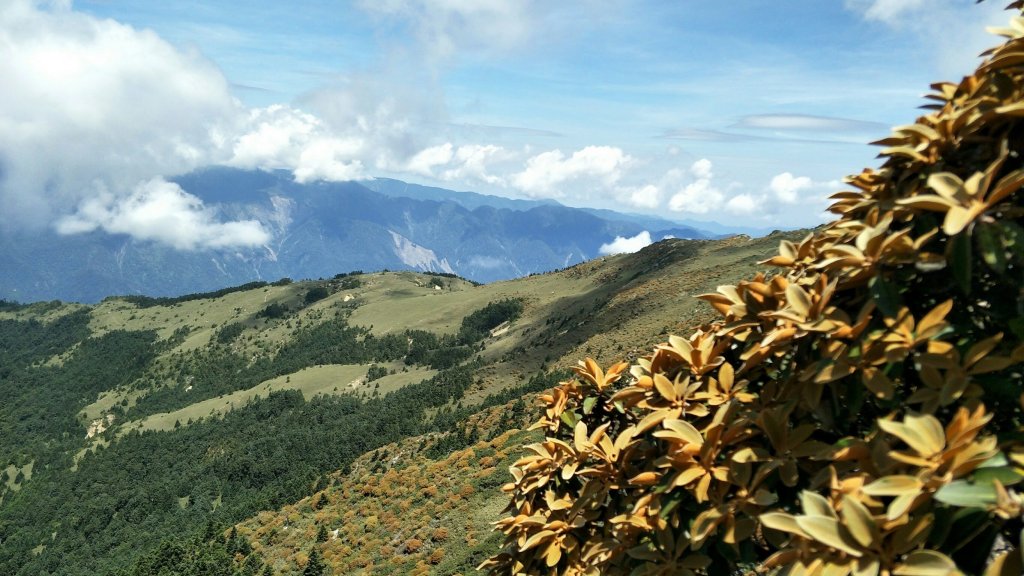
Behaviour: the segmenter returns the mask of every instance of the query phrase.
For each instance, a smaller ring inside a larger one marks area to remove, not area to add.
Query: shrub
[[[408,554],[416,554],[422,547],[424,543],[420,540],[415,538],[411,538],[404,543],[404,551]]]
[[[304,298],[304,304],[308,305],[327,298],[330,294],[329,290],[323,286],[315,286],[306,291]]]
[[[507,321],[512,321],[518,319],[522,312],[523,307],[522,300],[510,298],[489,303],[484,307],[475,311],[463,318],[458,335],[459,342],[465,344],[474,343],[486,337],[489,331]]]
[[[1021,496],[1015,487],[1024,477],[1024,431],[1021,408],[1024,319],[1020,290],[1024,283],[1024,136],[1024,16],[1001,33],[1010,39],[960,84],[935,84],[931,112],[882,141],[885,164],[847,179],[856,190],[836,194],[831,209],[840,218],[796,244],[784,240],[770,263],[783,271],[774,277],[761,275],[703,296],[722,316],[686,338],[672,336],[644,359],[603,369],[590,359],[579,364],[576,376],[542,397],[545,409],[534,427],[547,435],[512,467],[510,515],[497,524],[505,536],[504,551],[484,563],[492,574],[728,574],[754,570],[794,574],[929,574],[978,573],[999,574],[1021,573]]]

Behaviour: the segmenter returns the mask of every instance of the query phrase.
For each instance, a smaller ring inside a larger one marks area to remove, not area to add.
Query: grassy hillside
[[[0,393],[7,399],[0,410],[0,526],[0,571],[11,574],[146,573],[142,562],[162,549],[179,563],[206,561],[227,551],[213,536],[238,521],[249,550],[258,550],[273,573],[292,573],[304,566],[312,543],[293,537],[264,541],[255,536],[277,508],[299,502],[287,515],[306,522],[301,502],[329,484],[327,498],[350,506],[361,498],[360,487],[401,471],[415,485],[452,475],[452,450],[494,450],[473,474],[492,469],[469,493],[453,499],[464,486],[433,482],[445,502],[473,504],[441,515],[422,497],[404,496],[407,510],[461,535],[461,545],[432,546],[427,523],[415,530],[423,550],[384,554],[396,534],[380,532],[375,543],[344,542],[380,571],[385,564],[401,574],[415,568],[443,573],[471,564],[488,536],[484,525],[497,518],[466,511],[493,509],[509,455],[496,446],[475,446],[515,423],[500,418],[525,411],[520,396],[555,382],[540,378],[590,355],[604,363],[632,356],[671,331],[700,322],[710,313],[692,297],[753,273],[782,238],[797,239],[804,234],[783,234],[756,240],[741,237],[723,241],[663,241],[636,254],[607,257],[553,273],[481,286],[453,277],[403,272],[359,274],[312,282],[279,282],[172,299],[110,298],[95,306],[54,303],[0,307]],[[370,566],[342,563],[350,555],[323,545],[325,560],[343,573]],[[341,530],[343,513],[326,504],[316,511]],[[501,322],[500,302],[516,303],[511,322]],[[249,556],[232,550],[236,569]],[[201,558],[178,554],[181,550],[205,550]],[[407,457],[392,462],[396,449]],[[473,538],[464,535],[471,520]]]

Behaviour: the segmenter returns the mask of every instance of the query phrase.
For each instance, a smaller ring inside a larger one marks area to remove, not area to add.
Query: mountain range
[[[567,267],[598,256],[603,245],[647,231],[654,238],[712,238],[720,234],[660,218],[567,207],[552,201],[515,200],[417,185],[384,178],[361,182],[299,184],[285,171],[251,171],[213,166],[172,180],[227,220],[257,220],[271,237],[262,247],[181,251],[159,243],[101,231],[62,236],[54,231],[0,234],[0,298],[21,302],[57,299],[90,303],[112,294],[142,294],[161,296],[206,291],[252,281],[288,278],[323,278],[355,270],[405,269],[456,274],[476,282],[491,282]]]

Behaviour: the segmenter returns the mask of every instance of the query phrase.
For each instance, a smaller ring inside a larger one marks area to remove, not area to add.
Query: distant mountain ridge
[[[0,235],[0,298],[26,302],[55,299],[92,303],[110,294],[146,294],[161,296],[211,290],[256,280],[328,277],[353,270],[405,269],[453,273],[480,282],[503,280],[565,267],[599,256],[600,247],[619,236],[632,237],[646,230],[654,237],[708,238],[716,235],[665,220],[570,208],[554,202],[515,200],[416,185],[388,179],[360,182],[298,184],[287,171],[251,171],[212,166],[172,180],[229,220],[256,219],[272,234],[265,246],[244,249],[181,251],[151,242],[98,232],[69,236],[53,233]]]

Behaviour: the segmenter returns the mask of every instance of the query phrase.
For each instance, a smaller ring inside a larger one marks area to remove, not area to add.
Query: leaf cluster
[[[702,296],[721,316],[685,338],[673,336],[633,364],[620,363],[605,369],[589,359],[578,366],[575,377],[541,398],[543,412],[533,427],[547,434],[511,467],[509,515],[496,524],[505,537],[504,551],[482,564],[493,574],[723,574],[748,572],[846,575],[1021,574],[1021,514],[1024,501],[1017,487],[1024,478],[1024,430],[1021,419],[1022,378],[1019,363],[1024,360],[1024,227],[1024,15],[997,32],[1007,39],[963,82],[934,84],[928,113],[881,142],[884,165],[848,178],[853,190],[836,194],[830,210],[839,218],[797,243],[782,241],[778,254],[766,262],[782,270],[772,277],[761,275]]]

